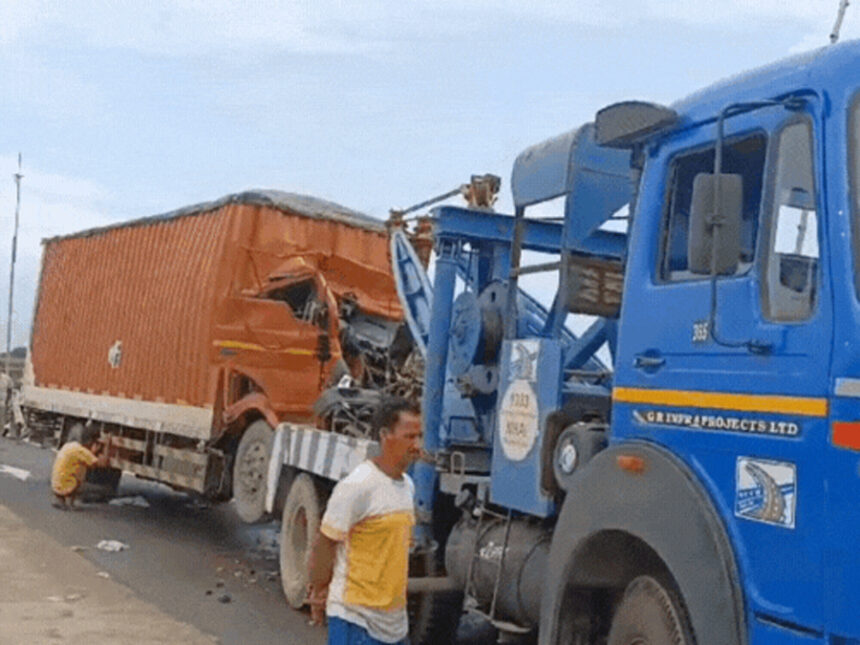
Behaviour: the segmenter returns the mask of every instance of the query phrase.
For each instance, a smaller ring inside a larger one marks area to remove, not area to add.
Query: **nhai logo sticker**
[[[736,517],[794,529],[795,523],[796,491],[796,468],[793,463],[764,460],[738,456],[736,471],[736,488],[735,513]]]

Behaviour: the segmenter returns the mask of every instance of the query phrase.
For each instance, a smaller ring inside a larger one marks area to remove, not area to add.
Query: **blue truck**
[[[514,215],[445,206],[434,209],[435,263],[432,284],[402,234],[392,236],[392,254],[413,336],[425,355],[423,403],[426,448],[435,462],[416,464],[418,529],[415,542],[425,575],[409,579],[426,600],[415,614],[424,621],[417,642],[444,643],[445,624],[459,619],[452,602],[488,617],[507,637],[535,638],[541,644],[860,645],[860,605],[854,596],[860,577],[860,198],[860,42],[829,46],[719,83],[669,107],[626,101],[599,110],[593,122],[527,149],[517,158],[511,177]],[[291,543],[285,578],[303,557],[307,515],[301,503],[298,524],[290,483],[304,477],[318,496],[347,469],[352,449],[367,455],[368,443],[300,428],[281,427],[270,469],[270,509],[280,489],[286,498],[282,544]],[[522,287],[539,275],[554,293],[547,308]],[[573,315],[590,315],[591,325],[575,334],[567,328]],[[564,204],[558,217],[546,216],[546,203]]]

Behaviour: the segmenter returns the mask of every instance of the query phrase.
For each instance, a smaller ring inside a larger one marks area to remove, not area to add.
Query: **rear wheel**
[[[251,424],[244,433],[237,448],[233,470],[233,497],[238,515],[246,523],[258,522],[265,515],[265,503],[269,461],[273,442],[273,432],[265,420],[260,419]]]
[[[455,643],[463,605],[463,594],[459,592],[431,593],[411,593],[408,598],[409,630],[409,640],[412,645],[438,645],[444,643]],[[433,552],[411,556],[409,577],[435,576],[441,574],[442,568]]]
[[[294,480],[287,495],[283,510],[280,540],[280,567],[282,587],[288,603],[295,608],[301,608],[307,600],[308,572],[308,563],[311,550],[319,529],[322,513],[322,503],[312,478],[308,474],[300,473]]]
[[[693,645],[693,640],[686,622],[686,616],[682,605],[675,595],[654,578],[650,576],[642,576],[633,580],[628,586],[612,620],[607,645]]]

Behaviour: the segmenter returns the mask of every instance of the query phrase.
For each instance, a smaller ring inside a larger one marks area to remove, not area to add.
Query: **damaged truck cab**
[[[388,235],[382,222],[324,200],[274,190],[241,193],[158,216],[46,240],[27,371],[20,401],[32,430],[52,433],[61,442],[80,433],[85,425],[97,427],[112,448],[111,470],[97,478],[115,485],[122,470],[216,499],[235,498],[238,514],[248,522],[263,516],[268,460],[275,426],[284,421],[315,423],[313,406],[321,391],[349,372],[359,384],[388,369],[387,350],[403,322],[387,256]]]

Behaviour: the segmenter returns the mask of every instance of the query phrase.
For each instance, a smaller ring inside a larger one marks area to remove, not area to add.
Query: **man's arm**
[[[109,466],[110,459],[112,455],[111,437],[107,436],[106,442],[96,444],[97,450],[95,453],[98,457],[97,467],[104,468]]]
[[[309,560],[309,603],[311,607],[311,621],[315,624],[323,624],[329,583],[332,579],[337,542],[320,532],[317,537],[312,549]]]

